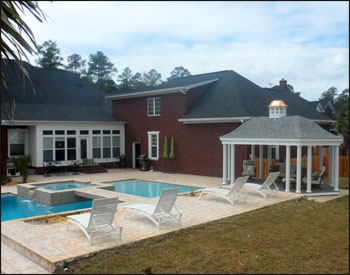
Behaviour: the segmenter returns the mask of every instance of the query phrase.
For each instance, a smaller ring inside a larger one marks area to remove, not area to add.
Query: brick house
[[[170,80],[157,87],[117,93],[106,97],[112,100],[112,113],[126,121],[125,130],[125,148],[129,167],[137,167],[136,157],[140,153],[149,155],[148,165],[153,166],[155,170],[212,176],[222,176],[222,148],[219,137],[232,131],[251,118],[268,115],[268,105],[274,100],[279,99],[284,101],[288,106],[288,115],[299,115],[312,120],[327,130],[334,121],[316,110],[311,108],[308,101],[286,89],[286,80],[281,80],[279,89],[270,89],[262,88],[233,71],[229,70]],[[165,136],[169,139],[174,136],[175,142],[175,159],[163,159],[164,140]],[[243,160],[248,158],[252,148],[245,146],[236,146],[236,163],[242,163]],[[273,157],[278,157],[280,148],[276,147],[273,151]],[[240,176],[242,167],[237,164],[235,174]]]
[[[45,90],[45,94],[40,94],[40,89],[35,83],[38,96],[34,96],[29,84],[26,85],[26,97],[23,97],[21,81],[16,78],[9,66],[2,66],[2,70],[8,77],[16,102],[16,113],[13,121],[8,121],[1,112],[1,173],[6,174],[6,164],[11,157],[25,153],[31,153],[33,161],[32,166],[38,171],[42,170],[44,161],[52,160],[67,163],[73,160],[81,160],[85,158],[94,158],[97,163],[102,163],[107,167],[116,161],[121,153],[126,155],[128,167],[138,168],[139,163],[137,158],[141,153],[148,156],[147,166],[159,171],[212,176],[222,176],[222,147],[219,137],[230,132],[253,117],[268,116],[268,105],[274,100],[283,100],[288,106],[288,115],[297,115],[313,120],[327,130],[334,121],[310,106],[310,102],[285,89],[286,81],[281,81],[279,90],[275,88],[269,89],[260,87],[232,70],[196,75],[167,81],[158,86],[106,95],[95,87],[72,73],[66,71],[37,68],[25,63],[26,67],[34,81],[38,81]],[[174,136],[175,146],[175,159],[163,159],[164,137],[167,136],[170,150],[170,139]],[[240,163],[249,157],[252,148],[244,145],[236,147],[236,163]],[[280,148],[275,147],[272,154],[273,158],[278,158]],[[241,175],[241,166],[237,164],[235,174]],[[1,90],[4,105],[8,107],[8,103]]]

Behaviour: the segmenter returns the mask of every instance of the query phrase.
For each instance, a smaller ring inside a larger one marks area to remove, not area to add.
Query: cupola
[[[281,100],[276,100],[272,101],[268,107],[269,107],[269,117],[272,118],[276,118],[285,117],[287,114],[287,108],[288,106]]]

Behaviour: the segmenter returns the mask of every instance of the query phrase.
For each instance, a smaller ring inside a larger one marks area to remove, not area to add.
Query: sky
[[[57,43],[65,63],[68,56],[77,53],[87,60],[90,54],[102,51],[121,73],[126,66],[134,72],[145,73],[154,68],[161,74],[163,80],[170,76],[170,72],[177,66],[182,66],[189,70],[193,75],[224,70],[233,70],[261,87],[268,87],[278,84],[280,79],[286,79],[306,100],[318,100],[321,93],[334,86],[338,89],[338,93],[349,87],[349,5],[347,1],[310,2],[238,1],[175,1],[171,2],[99,1],[63,1],[39,2],[39,6],[49,18],[43,23],[39,23],[33,16],[27,15],[24,20],[31,28],[38,44],[51,39]],[[37,58],[33,56],[28,58],[33,66]],[[117,81],[116,75],[112,78]]]

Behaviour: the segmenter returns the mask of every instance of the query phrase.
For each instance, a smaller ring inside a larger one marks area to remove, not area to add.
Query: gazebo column
[[[312,165],[312,146],[308,146],[307,149],[307,191],[305,192],[310,193],[311,193],[311,181]]]
[[[329,164],[328,179],[328,183],[330,186],[334,186],[334,165],[333,167],[334,163],[333,146],[329,146]]]
[[[262,179],[263,177],[263,145],[259,145],[259,178]]]
[[[267,170],[268,174],[270,173],[271,161],[271,145],[268,145],[267,147],[268,151],[268,155],[267,157],[268,161],[267,166]]]
[[[334,156],[335,161],[334,166],[334,191],[339,191],[339,146],[334,146],[334,152],[335,158]]]
[[[252,160],[256,161],[255,160],[255,145],[251,145],[251,152]]]
[[[290,145],[287,145],[286,148],[286,164],[285,162],[286,167],[285,172],[286,170],[286,175],[285,190],[286,192],[290,192],[290,153],[291,149]]]
[[[228,145],[227,150],[227,170],[228,168],[227,173],[227,183],[229,184],[231,181],[231,167],[230,169],[231,165],[231,145]]]
[[[296,185],[296,193],[301,193],[301,150],[302,148],[299,144],[297,147],[297,164]]]
[[[276,154],[275,158],[279,160],[280,158],[279,149],[279,145],[276,145]]]
[[[319,170],[318,168],[319,172],[322,168],[323,166],[323,148],[321,145],[319,148]]]
[[[235,181],[235,145],[231,145],[231,167],[230,165],[231,170],[230,175],[231,173],[231,183],[232,185]]]
[[[227,144],[223,144],[223,183],[221,184],[227,184],[227,149],[228,145]]]

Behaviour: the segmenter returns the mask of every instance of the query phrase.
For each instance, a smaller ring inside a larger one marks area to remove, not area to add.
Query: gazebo
[[[334,193],[339,193],[339,147],[344,140],[340,137],[332,134],[322,128],[314,122],[308,119],[298,116],[287,116],[287,106],[282,100],[275,100],[269,105],[270,113],[270,117],[258,117],[250,120],[239,127],[230,133],[220,137],[223,147],[223,184],[233,183],[235,180],[235,145],[252,145],[252,155],[255,160],[254,146],[259,144],[259,162],[260,178],[262,178],[263,160],[263,146],[267,146],[268,171],[270,170],[271,162],[271,146],[286,146],[286,170],[285,191],[290,193],[290,169],[291,147],[296,146],[297,153],[296,168],[296,193],[301,193],[301,187],[302,177],[301,173],[302,147],[307,147],[307,182],[306,193],[312,193],[311,186],[312,164],[312,147],[317,146],[321,147],[320,154],[320,168],[322,165],[322,146],[329,146],[330,150],[329,157],[329,179],[328,184],[334,187]]]

